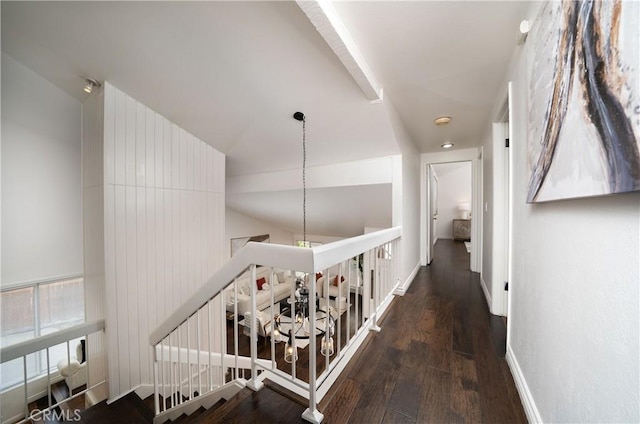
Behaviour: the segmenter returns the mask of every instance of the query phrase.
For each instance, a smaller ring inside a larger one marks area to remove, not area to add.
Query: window
[[[39,283],[15,289],[8,289],[0,293],[0,309],[1,313],[0,330],[0,345],[4,347],[58,331],[84,322],[84,283],[82,277]],[[23,369],[22,358],[2,364],[0,371],[0,389],[4,389],[13,385],[23,383]],[[29,378],[46,373],[47,359],[46,350],[27,356],[27,374]],[[49,348],[49,366],[52,372],[56,371],[57,362],[68,355],[66,343]],[[75,355],[76,340],[70,343],[71,354]]]

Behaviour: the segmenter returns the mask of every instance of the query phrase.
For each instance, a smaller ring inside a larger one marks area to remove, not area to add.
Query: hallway
[[[505,359],[506,328],[502,319],[489,313],[479,282],[479,275],[469,271],[469,256],[462,242],[441,239],[437,242],[434,260],[430,266],[422,267],[405,296],[397,298],[381,324],[382,331],[373,337],[351,368],[347,378],[336,388],[334,398],[322,409],[327,423],[351,422],[356,423],[446,423],[451,422],[482,423],[527,423],[526,417]]]

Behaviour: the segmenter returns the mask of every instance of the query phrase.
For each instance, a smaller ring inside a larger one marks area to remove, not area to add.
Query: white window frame
[[[83,291],[84,289],[84,276],[81,274],[69,276],[38,280],[20,283],[12,284],[6,286],[0,287],[0,293],[4,294],[8,292],[29,288],[33,288],[33,300],[34,304],[33,311],[34,329],[33,327],[34,338],[42,336],[42,326],[40,320],[40,287],[48,285],[78,279],[82,280]],[[45,351],[40,351],[35,357],[35,367],[36,373],[28,378],[31,380],[41,377],[47,374],[46,365],[46,356]],[[20,380],[19,382],[9,383],[4,387],[0,381],[0,392],[4,392],[18,386],[22,385],[24,381]],[[86,312],[84,306],[84,297],[83,300],[83,316],[82,320],[74,325],[81,324],[86,322]],[[50,362],[50,372],[57,374],[57,364]]]

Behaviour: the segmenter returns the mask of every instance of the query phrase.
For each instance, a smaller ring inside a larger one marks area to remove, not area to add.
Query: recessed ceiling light
[[[450,123],[452,118],[449,116],[441,116],[439,117],[438,117],[433,121],[435,125],[440,126],[446,125]]]
[[[445,143],[440,146],[445,149],[448,149],[454,146],[454,144],[449,142]]]

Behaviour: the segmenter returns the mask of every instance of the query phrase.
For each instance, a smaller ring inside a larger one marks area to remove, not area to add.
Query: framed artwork
[[[249,242],[264,242],[269,243],[270,239],[269,234],[262,234],[264,235],[259,235],[248,237],[235,238],[231,238],[231,256],[233,256],[243,247]]]
[[[532,51],[529,78],[528,160],[529,174],[527,203],[563,199],[613,194],[640,190],[640,1],[552,1],[544,3],[529,35]]]

